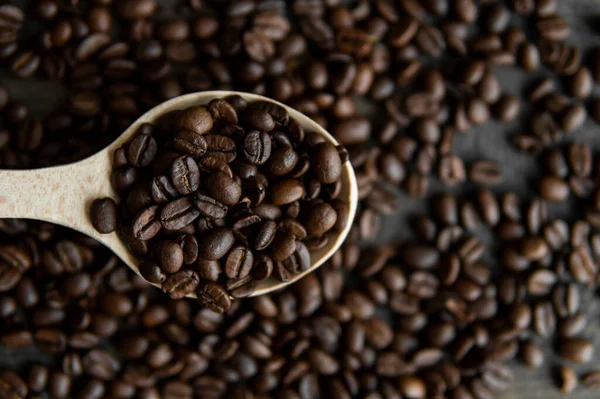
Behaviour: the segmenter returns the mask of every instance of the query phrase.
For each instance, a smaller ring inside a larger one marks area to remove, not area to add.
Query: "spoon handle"
[[[109,172],[110,168],[108,155],[103,151],[91,157],[76,163],[54,167],[29,170],[0,170],[0,218],[21,218],[42,220],[73,228],[93,237],[98,237],[97,233],[90,223],[89,212],[91,203],[94,199],[108,196],[115,197],[114,193],[110,184]]]

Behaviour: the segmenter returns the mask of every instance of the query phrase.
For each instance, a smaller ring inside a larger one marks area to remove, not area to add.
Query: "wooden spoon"
[[[55,167],[29,170],[0,170],[0,218],[20,218],[41,220],[69,227],[96,239],[109,248],[136,273],[140,275],[138,267],[139,260],[126,248],[116,233],[102,234],[95,230],[90,221],[90,207],[92,200],[109,196],[118,202],[119,198],[110,183],[113,155],[114,151],[127,142],[143,123],[155,122],[162,116],[172,111],[184,109],[193,105],[203,105],[214,99],[236,94],[241,96],[249,102],[258,101],[269,101],[285,108],[291,117],[296,119],[307,132],[316,132],[335,145],[339,144],[325,129],[303,114],[285,105],[265,97],[253,94],[230,91],[207,91],[180,96],[154,107],[139,118],[119,137],[111,144],[99,152],[79,162]],[[347,225],[344,230],[331,237],[326,247],[311,253],[311,267],[305,271],[293,276],[285,283],[272,278],[263,281],[251,296],[261,295],[281,288],[294,282],[321,266],[341,245],[349,232],[356,212],[358,197],[356,178],[350,163],[346,162],[343,167],[341,192],[339,198],[348,203]]]

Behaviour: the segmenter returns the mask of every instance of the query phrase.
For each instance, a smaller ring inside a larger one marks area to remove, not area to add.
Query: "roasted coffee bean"
[[[195,207],[191,197],[184,197],[170,202],[160,210],[159,219],[159,224],[167,230],[178,230],[187,226],[200,216],[200,211]],[[153,218],[153,223],[158,221]],[[151,207],[152,209],[158,207]]]
[[[238,202],[242,193],[242,186],[234,179],[233,179],[223,172],[218,172],[210,175],[206,182],[206,189],[211,197],[225,205],[233,205]]]
[[[151,185],[151,193],[153,200],[160,204],[166,203],[173,199],[177,198],[179,195],[178,193],[167,176],[158,176],[153,179]]]
[[[217,281],[221,272],[222,272],[221,267],[218,261],[214,261],[198,259],[195,265],[197,271],[202,279],[205,279],[211,281]]]
[[[149,165],[153,160],[157,152],[157,144],[155,139],[151,136],[147,134],[137,134],[129,144],[127,151],[127,159],[130,164],[136,167],[144,167]]]
[[[184,258],[183,251],[180,245],[174,241],[160,241],[154,248],[157,265],[158,264],[162,270],[168,273],[175,273],[182,267]]]
[[[20,78],[24,78],[32,76],[38,69],[40,64],[40,57],[32,51],[26,51],[17,55],[13,60],[11,65],[11,69],[14,74]],[[10,34],[10,32],[5,32],[5,34]]]
[[[547,302],[541,302],[536,305],[534,309],[534,324],[536,332],[543,337],[547,337],[553,334],[556,328],[556,317],[553,310],[551,303]]]
[[[561,16],[556,15],[550,16],[541,19],[536,23],[536,27],[541,37],[547,40],[552,41],[558,41],[566,39],[570,33],[570,29],[568,23]]]
[[[285,145],[271,152],[271,156],[267,163],[270,172],[275,176],[283,176],[291,172],[295,167],[299,161],[299,157],[297,152],[290,146]]]
[[[574,131],[583,125],[587,117],[587,112],[585,108],[582,104],[577,103],[567,106],[563,111],[561,121],[561,126],[564,131],[568,133]]]
[[[162,286],[163,290],[167,293],[171,299],[180,299],[193,292],[199,284],[199,278],[197,274],[190,270],[182,270],[168,277]]]
[[[325,233],[331,229],[335,224],[337,220],[337,214],[333,207],[327,203],[323,202],[311,206],[307,211],[307,214],[305,218],[305,226],[309,235],[320,235]]]
[[[274,238],[276,233],[276,223],[271,220],[265,220],[257,226],[251,242],[254,249],[258,250],[262,250],[266,248],[270,245]]]
[[[203,136],[193,131],[182,130],[176,134],[173,142],[176,149],[193,157],[198,158],[205,154],[207,150],[207,145],[206,141]]]
[[[227,213],[227,207],[223,204],[208,196],[197,192],[194,196],[193,200],[196,207],[202,215],[215,219],[220,219],[224,218]]]
[[[285,179],[279,181],[270,187],[269,186],[269,191],[272,203],[279,206],[284,205],[290,204],[302,198],[305,192],[304,187],[301,182],[295,179]]]
[[[311,164],[315,171],[315,175],[318,180],[323,183],[332,183],[339,179],[341,175],[342,169],[341,159],[339,157],[339,153],[333,145],[329,143],[320,143],[313,147],[310,152],[311,160]]]
[[[560,386],[562,393],[570,393],[575,390],[577,386],[578,380],[577,376],[574,370],[571,367],[563,366],[559,369]]]
[[[150,282],[154,284],[159,284],[166,280],[166,276],[159,266],[151,262],[146,261],[139,264],[139,271],[143,278]]]
[[[196,291],[199,299],[210,309],[218,313],[225,313],[231,306],[231,301],[226,291],[217,284],[209,282],[202,282]]]
[[[577,282],[590,284],[595,279],[598,271],[596,265],[592,259],[588,249],[584,247],[578,247],[573,249],[568,259],[569,270]]]
[[[182,111],[177,118],[177,125],[179,129],[193,132],[200,135],[206,134],[212,129],[214,121],[208,109],[202,106],[193,106]]]
[[[288,258],[293,254],[296,249],[296,237],[290,232],[282,231],[276,233],[274,238],[272,242],[269,246],[269,252],[270,256],[273,261],[282,261]]]
[[[154,237],[161,230],[162,218],[158,218],[158,206],[151,206],[139,212],[133,221],[132,227],[132,231],[135,238],[146,241]],[[161,211],[162,216],[163,211]]]
[[[266,132],[253,131],[244,138],[243,152],[247,161],[253,164],[260,165],[265,163],[271,155],[271,151],[272,145],[270,136]]]
[[[566,338],[560,340],[558,350],[560,356],[570,361],[577,363],[587,363],[592,359],[594,351],[593,346],[590,342],[584,339],[578,338]]]
[[[253,253],[248,248],[241,246],[237,246],[232,248],[226,258],[224,267],[226,275],[230,278],[244,278],[250,273],[254,264],[254,260]]]
[[[539,180],[538,185],[538,190],[542,198],[548,201],[555,202],[559,202],[563,201],[567,199],[570,193],[570,189],[568,184],[564,181],[557,177],[551,176],[544,176]]]
[[[224,228],[218,228],[211,231],[203,237],[203,239],[199,242],[198,255],[200,259],[209,260],[219,260],[227,254],[235,242],[234,236],[231,230]]]
[[[590,95],[593,85],[593,79],[591,73],[587,67],[582,67],[570,77],[569,86],[570,92],[574,97],[579,98],[586,98]]]
[[[582,313],[577,313],[563,319],[559,324],[559,333],[561,337],[573,337],[580,334],[585,328],[587,324],[586,316]]]
[[[544,360],[544,354],[541,348],[530,340],[521,344],[520,351],[521,361],[528,367],[533,369],[538,368],[543,364]]]
[[[500,183],[502,178],[500,166],[493,161],[478,161],[471,165],[469,171],[469,179],[473,182],[482,185],[494,185]]]
[[[118,212],[116,204],[112,198],[105,198],[94,200],[91,207],[91,218],[92,224],[97,231],[104,234],[110,233],[116,230],[117,226],[117,218]]]
[[[170,170],[170,176],[173,186],[178,193],[182,195],[188,195],[198,190],[200,183],[200,172],[197,164],[192,157],[187,155],[176,158],[173,163]]]
[[[125,167],[114,170],[111,177],[111,182],[116,191],[120,193],[124,192],[132,186],[133,186],[136,181],[137,177],[137,173],[135,168],[130,167]]]

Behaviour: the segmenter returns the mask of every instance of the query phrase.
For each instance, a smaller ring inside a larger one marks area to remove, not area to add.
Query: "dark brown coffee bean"
[[[151,184],[151,193],[153,200],[160,204],[164,204],[180,196],[173,186],[170,180],[167,176],[159,176],[154,178]]]
[[[155,255],[157,264],[162,268],[162,270],[168,273],[175,273],[183,266],[183,251],[180,245],[173,241],[161,241],[154,246]]]
[[[414,172],[410,172],[405,180],[405,186],[408,193],[411,197],[417,199],[422,198],[426,195],[429,185],[427,176]]]
[[[274,238],[276,233],[276,223],[270,220],[265,220],[257,226],[255,234],[253,235],[252,244],[253,248],[257,250],[262,250],[266,248],[270,245]]]
[[[572,95],[577,98],[587,98],[590,94],[593,87],[593,79],[591,73],[587,67],[581,67],[571,76],[569,81],[570,85],[569,90]]]
[[[592,359],[594,351],[593,346],[590,342],[584,339],[578,338],[566,338],[559,341],[558,351],[560,356],[566,359],[575,363],[588,363]]]
[[[566,393],[570,393],[576,389],[578,383],[578,379],[576,373],[571,367],[563,366],[559,370],[560,386],[561,392]]]
[[[104,234],[110,233],[116,230],[117,224],[117,206],[112,198],[105,198],[94,200],[91,207],[91,218],[92,224],[97,231]]]
[[[200,172],[197,164],[191,156],[185,155],[175,159],[170,170],[170,176],[173,186],[178,193],[182,195],[187,195],[196,191],[200,185]]]
[[[244,139],[243,152],[247,161],[253,164],[260,165],[265,163],[271,155],[271,149],[272,145],[270,136],[266,132],[253,131],[246,135]]]
[[[201,278],[210,281],[217,281],[221,272],[222,272],[221,267],[218,261],[214,261],[198,259],[195,265],[198,272]]]
[[[337,150],[331,143],[320,143],[313,147],[310,152],[311,160],[311,164],[315,171],[315,175],[318,180],[323,183],[332,183],[340,178],[342,170],[342,164]]]
[[[371,129],[372,129],[370,121],[366,118],[360,117],[352,117],[341,121],[334,126],[331,132],[341,145],[359,144],[368,140],[371,135]]]
[[[206,134],[213,128],[213,119],[207,108],[203,106],[193,106],[182,111],[179,115],[177,124],[180,130],[184,130],[191,131],[200,135]]]
[[[71,390],[71,383],[72,385],[71,377],[65,373],[58,371],[53,371],[50,376],[49,380],[49,384],[48,391],[52,396],[58,399],[62,399],[68,397]]]
[[[197,191],[194,195],[193,201],[196,207],[202,215],[215,219],[220,219],[224,218],[227,212],[228,208],[214,199]]]
[[[26,51],[17,55],[13,60],[11,65],[11,69],[14,74],[20,78],[24,78],[32,76],[38,70],[40,63],[40,57],[32,51]]]
[[[174,141],[174,146],[177,150],[187,154],[195,158],[198,158],[205,154],[207,149],[207,144],[203,136],[196,133],[192,131],[184,131],[186,130],[178,132],[175,136]]]
[[[284,146],[273,151],[267,163],[270,172],[275,176],[283,176],[289,173],[294,169],[297,164],[299,160],[298,154],[291,146]]]
[[[231,306],[231,301],[226,291],[217,284],[209,282],[202,282],[196,291],[197,296],[205,306],[217,313],[225,313]]]
[[[64,351],[66,347],[67,343],[67,338],[64,333],[56,330],[50,329],[41,329],[36,331],[34,335],[34,341],[37,347],[41,350],[48,353],[59,353]]]
[[[135,238],[146,241],[157,235],[161,228],[162,218],[158,219],[158,206],[151,206],[139,212],[134,219],[132,225],[132,231]]]
[[[541,269],[536,271],[530,275],[527,284],[528,291],[531,295],[540,296],[547,295],[550,291],[557,280],[556,275],[552,271],[548,270]]]
[[[210,196],[216,200],[226,205],[233,205],[237,203],[242,193],[242,186],[234,179],[233,179],[226,174],[221,172],[217,172],[209,176],[206,182],[206,188]]]
[[[149,165],[153,160],[157,151],[157,144],[155,139],[151,136],[147,134],[137,134],[128,145],[127,154],[128,163],[136,167],[144,167]]]
[[[155,284],[159,284],[166,280],[166,276],[164,272],[160,268],[159,266],[151,262],[146,261],[139,264],[139,271],[143,278],[150,282]]]
[[[568,158],[569,164],[574,174],[578,176],[584,177],[589,176],[592,167],[591,164],[591,155],[590,148],[584,144],[578,143],[574,143],[569,146],[568,153]]]
[[[203,239],[199,242],[198,255],[200,259],[209,260],[219,260],[227,254],[234,244],[235,240],[234,236],[231,230],[224,228],[218,228],[211,231],[203,237]]]
[[[576,336],[583,332],[583,331],[587,325],[587,318],[585,314],[581,313],[577,313],[567,317],[560,321],[559,326],[559,333],[561,337],[566,337],[568,338]]]
[[[459,158],[453,155],[448,155],[441,158],[439,165],[439,175],[441,180],[447,185],[452,186],[462,182],[466,180],[467,175],[463,161]]]
[[[435,266],[439,260],[439,252],[435,248],[421,244],[413,244],[406,247],[402,254],[402,258],[407,265],[417,269],[429,269]]]
[[[500,216],[500,212],[498,203],[494,195],[491,191],[485,189],[478,192],[478,199],[481,215],[484,221],[489,225],[494,226],[498,223]]]
[[[583,376],[582,379],[583,384],[588,388],[596,389],[600,387],[600,372],[598,371],[591,371]]]
[[[250,273],[254,264],[254,257],[252,252],[248,248],[241,246],[236,246],[231,249],[225,261],[225,273],[230,278],[244,278]]]
[[[272,260],[277,261],[282,261],[288,258],[293,254],[296,249],[296,237],[290,232],[282,231],[276,233],[271,245],[269,245],[269,253]]]
[[[566,200],[570,194],[570,190],[568,184],[564,181],[559,178],[552,176],[544,176],[539,180],[538,185],[538,190],[542,198],[548,201],[555,202],[560,202]]]
[[[182,270],[167,278],[167,279],[162,286],[163,290],[168,294],[171,299],[180,299],[193,292],[199,284],[199,278],[197,274],[190,270]]]
[[[597,274],[597,267],[592,259],[588,249],[584,247],[578,247],[573,249],[573,250],[569,256],[568,260],[569,270],[577,282],[591,284]]]
[[[566,132],[570,132],[574,131],[583,125],[587,117],[587,112],[585,108],[582,104],[573,104],[566,107],[563,112],[561,121],[561,125],[562,129]]]
[[[543,337],[547,337],[551,336],[554,332],[556,328],[556,317],[553,311],[552,306],[550,302],[541,302],[536,305],[534,309],[534,324],[536,332]]]
[[[560,16],[556,15],[552,16],[548,16],[547,18],[539,19],[536,25],[537,30],[541,37],[547,40],[552,41],[560,41],[565,39],[569,36],[570,32],[570,28],[566,20]]]
[[[471,165],[469,172],[469,177],[472,182],[482,185],[494,185],[500,183],[502,178],[500,166],[496,162],[483,160],[484,161],[478,161]]]
[[[285,205],[290,204],[300,199],[304,196],[304,188],[301,182],[297,180],[293,179],[284,179],[276,183],[269,188],[270,197],[274,205]]]
[[[425,383],[420,379],[416,377],[408,376],[401,376],[398,383],[400,391],[405,397],[410,398],[421,398],[425,397],[426,387]]]
[[[415,41],[420,50],[424,53],[431,56],[435,57],[439,57],[442,53],[446,46],[446,44],[442,33],[435,27],[431,25],[421,25],[419,28],[415,37]]]
[[[161,209],[159,215],[160,225],[168,230],[178,230],[187,226],[200,216],[200,211],[195,207],[191,197],[184,197],[170,202]]]
[[[321,202],[310,207],[305,218],[305,226],[309,235],[320,235],[325,233],[331,229],[335,224],[337,220],[337,213],[329,203]]]

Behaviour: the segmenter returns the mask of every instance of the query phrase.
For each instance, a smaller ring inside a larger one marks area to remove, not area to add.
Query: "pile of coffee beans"
[[[230,296],[239,299],[251,295],[259,282],[272,277],[285,283],[293,275],[307,270],[311,264],[310,250],[321,249],[328,244],[330,232],[341,232],[347,226],[349,204],[338,197],[342,189],[342,169],[349,156],[343,147],[336,147],[316,132],[308,132],[278,104],[264,101],[246,102],[239,94],[214,100],[205,105],[195,105],[166,116],[156,124],[142,124],[127,143],[115,151],[112,184],[125,203],[121,216],[112,198],[94,200],[91,209],[91,221],[101,233],[110,233],[117,228],[116,220],[121,218],[119,230],[122,240],[140,260],[139,271],[145,279],[161,286],[171,299],[180,299],[194,291],[205,305],[222,314],[231,307]]]
[[[600,79],[600,48],[588,50],[569,38],[571,28],[558,9],[566,4],[557,0],[89,0],[16,0],[0,3],[0,64],[4,73],[0,90],[0,167],[13,169],[49,166],[79,160],[109,144],[146,110],[173,97],[196,91],[230,89],[265,95],[300,110],[327,129],[348,151],[336,151],[342,162],[348,157],[357,175],[360,202],[357,218],[343,247],[322,267],[279,293],[229,302],[223,314],[186,298],[173,300],[136,275],[100,244],[72,231],[45,223],[8,219],[0,222],[0,398],[136,398],[140,399],[247,398],[489,399],[532,375],[513,371],[515,359],[531,369],[543,370],[566,395],[598,387],[600,379],[591,329],[597,294],[600,256],[599,166],[593,145],[576,137],[592,119],[600,121],[600,100],[594,86]],[[123,201],[99,199],[92,205],[93,225],[103,233],[117,232],[146,260],[145,275],[158,281],[186,272],[172,284],[184,288],[204,280],[192,255],[200,252],[200,234],[226,230],[232,247],[249,247],[253,255],[250,280],[260,280],[268,266],[258,262],[259,252],[271,258],[271,245],[261,252],[251,248],[254,237],[234,227],[233,210],[243,220],[248,209],[261,219],[251,230],[273,219],[279,232],[294,232],[296,246],[323,245],[311,239],[301,205],[273,205],[270,164],[251,165],[237,131],[224,132],[206,103],[213,125],[210,133],[197,135],[198,125],[174,128],[180,119],[140,127],[132,141],[115,155],[113,183]],[[490,123],[505,124],[507,148],[538,159],[542,172],[537,181],[506,182],[503,164],[476,153],[457,154],[453,143],[461,134],[476,135]],[[269,135],[273,157],[289,141],[299,164],[313,166],[311,151],[320,141],[307,131],[300,146],[293,122],[284,124],[270,113],[275,129],[257,129],[256,144]],[[382,244],[377,235],[387,216],[405,209],[401,189],[415,199],[432,199],[426,210],[410,220],[414,235]],[[222,212],[206,183],[223,174],[242,190],[219,224],[199,211]],[[312,170],[300,179],[304,192],[298,204],[322,200],[340,215],[334,183],[322,182]],[[191,224],[171,232],[161,223],[160,212],[183,197],[185,217],[199,213]],[[211,292],[227,290],[227,282],[245,281],[228,275],[247,253],[241,250],[218,260],[221,272]],[[520,70],[525,82],[518,92],[507,91],[501,70]],[[218,99],[234,108],[240,127],[249,122],[236,99]],[[509,184],[530,184],[532,190],[517,193],[502,191]],[[214,134],[233,140],[237,156],[232,161],[229,140],[209,142]],[[272,276],[291,272],[283,268],[273,261]],[[182,268],[169,272],[174,251]],[[45,100],[53,104],[50,112],[38,112]],[[63,98],[44,88],[61,86]],[[207,261],[202,270],[213,273],[214,261]],[[211,169],[200,160],[217,158]],[[269,212],[281,212],[278,218],[263,217]],[[265,197],[256,205],[262,183]],[[440,191],[440,183],[454,191]]]

